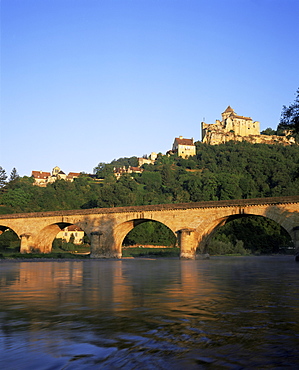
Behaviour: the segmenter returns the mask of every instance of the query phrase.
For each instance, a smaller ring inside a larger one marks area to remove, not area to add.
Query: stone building
[[[193,138],[189,139],[184,138],[180,135],[179,138],[175,138],[172,149],[173,150],[167,153],[175,153],[179,156],[183,158],[188,158],[188,157],[196,155],[196,147],[194,143],[194,139]]]
[[[74,240],[73,243],[78,245],[83,243],[84,241],[84,231],[79,227],[75,225],[71,225],[66,227],[62,230],[56,235],[56,239],[62,238],[61,239],[65,242],[69,242],[72,236],[73,236]]]
[[[139,167],[135,167],[131,166],[127,167],[125,166],[121,166],[123,167],[114,167],[113,172],[114,172],[114,176],[118,179],[123,175],[128,174],[137,173],[141,174],[143,171],[143,169]]]
[[[229,105],[222,114],[222,120],[216,120],[216,124],[209,124],[202,122],[202,142],[207,142],[210,144],[214,144],[211,142],[211,133],[217,134],[218,133],[230,133],[234,135],[245,137],[251,135],[260,135],[260,129],[259,122],[255,121],[255,122],[249,117],[240,116],[236,114],[232,108]]]
[[[52,173],[48,172],[38,171],[32,171],[31,177],[35,178],[34,179],[34,185],[40,186],[41,187],[45,187],[47,184],[55,182],[57,180],[64,180],[72,182],[75,178],[79,177],[80,173],[71,172],[67,175],[57,166],[52,169]]]
[[[202,142],[212,145],[216,145],[230,141],[248,141],[252,143],[259,143],[276,144],[280,143],[286,145],[294,144],[295,142],[294,138],[288,136],[266,135],[260,135],[260,125],[258,121],[253,121],[250,117],[238,116],[235,112],[229,105],[222,114],[222,120],[216,120],[216,124],[208,124],[204,122],[201,123],[202,133]]]
[[[48,179],[51,175],[51,173],[50,172],[38,171],[32,171],[31,177],[35,178],[34,179],[34,185],[41,186],[41,187],[46,186]]]
[[[138,164],[140,168],[143,164],[154,164],[157,158],[157,153],[153,152],[147,157],[138,158]]]

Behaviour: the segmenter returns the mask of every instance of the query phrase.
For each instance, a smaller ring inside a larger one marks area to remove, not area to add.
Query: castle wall
[[[294,138],[288,138],[287,136],[265,135],[260,135],[260,125],[258,121],[253,122],[251,118],[236,115],[233,109],[229,106],[222,114],[222,121],[216,120],[216,124],[208,124],[202,121],[202,142],[212,145],[216,145],[230,141],[248,141],[252,143],[260,143],[275,144],[280,143],[286,145],[294,144],[295,142]]]

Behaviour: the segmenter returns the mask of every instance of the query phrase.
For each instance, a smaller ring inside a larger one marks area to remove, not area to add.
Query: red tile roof
[[[30,175],[36,179],[46,179],[51,176],[50,172],[36,171],[32,171],[32,175]]]
[[[189,145],[193,146],[194,144],[193,139],[179,138],[175,138],[175,142],[180,145]]]
[[[76,225],[70,225],[66,227],[62,230],[67,231],[83,231],[81,228]]]
[[[134,172],[139,172],[143,170],[139,167],[130,167],[130,171],[131,170]]]

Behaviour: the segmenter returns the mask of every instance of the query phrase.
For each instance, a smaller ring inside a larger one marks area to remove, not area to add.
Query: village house
[[[56,239],[61,239],[65,242],[68,243],[73,235],[74,241],[73,239],[73,243],[78,245],[83,244],[84,240],[84,231],[79,227],[75,225],[71,225],[66,227],[62,230],[56,235]]]
[[[142,173],[143,171],[144,170],[139,167],[131,167],[133,166],[125,167],[127,166],[123,166],[118,168],[114,167],[113,171],[114,173],[114,175],[117,179],[118,180],[122,175],[127,174],[138,173]]]
[[[154,164],[157,158],[157,153],[153,152],[147,157],[138,158],[138,164],[140,168],[143,164]]]
[[[167,153],[170,154],[176,154],[180,157],[185,158],[196,155],[196,147],[194,143],[194,139],[193,138],[189,139],[184,138],[181,136],[177,137],[179,138],[175,138],[173,145],[172,150]]]
[[[32,171],[31,177],[35,178],[34,179],[34,185],[40,186],[41,187],[45,187],[47,184],[55,182],[57,180],[64,180],[72,182],[75,178],[79,177],[80,173],[71,172],[67,175],[57,166],[53,168],[52,173],[48,172],[38,171]]]
[[[41,186],[46,186],[48,178],[52,175],[51,174],[50,172],[36,171],[32,171],[31,177],[35,178],[34,179],[34,185]]]

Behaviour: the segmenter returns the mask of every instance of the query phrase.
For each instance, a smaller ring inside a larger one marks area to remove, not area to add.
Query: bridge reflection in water
[[[51,251],[53,241],[57,233],[69,225],[75,224],[83,230],[90,239],[91,243],[91,258],[122,258],[122,243],[127,234],[138,224],[148,221],[157,221],[167,226],[177,237],[181,259],[195,259],[197,255],[206,253],[210,239],[217,229],[231,219],[241,217],[253,215],[266,217],[276,222],[286,230],[298,251],[299,251],[299,195],[290,197],[265,198],[179,204],[166,204],[160,205],[95,209],[21,214],[0,215],[0,229],[10,228],[21,238],[21,252],[25,253],[36,250],[46,253]]]
[[[0,297],[5,305],[13,305],[15,300],[23,302],[27,307],[29,312],[35,313],[35,303],[39,301],[39,308],[45,312],[54,310],[61,305],[63,310],[62,314],[67,313],[69,305],[73,310],[75,304],[87,307],[98,306],[102,310],[117,311],[129,310],[149,304],[146,300],[151,291],[158,293],[167,291],[167,299],[161,299],[160,308],[172,309],[173,303],[182,293],[187,300],[191,299],[196,292],[201,291],[203,295],[203,301],[208,296],[207,291],[211,292],[214,288],[206,282],[202,271],[198,269],[197,265],[187,261],[181,263],[177,260],[163,260],[136,259],[134,260],[99,261],[26,262],[1,264],[3,268],[14,266],[5,277],[4,285],[9,285],[9,293],[0,291]],[[144,268],[152,263],[150,271]],[[137,273],[138,281],[134,281]],[[154,278],[159,275],[159,279]]]
[[[298,348],[299,342],[299,328],[297,319],[299,310],[298,266],[291,257],[240,257],[236,258],[216,258],[204,261],[156,260],[93,260],[77,262],[1,262],[0,277],[0,367],[7,369],[53,368],[57,369],[86,368],[102,368],[151,369],[156,368],[193,369],[204,366],[223,368],[266,368],[272,365],[281,368],[297,368],[299,364]]]

